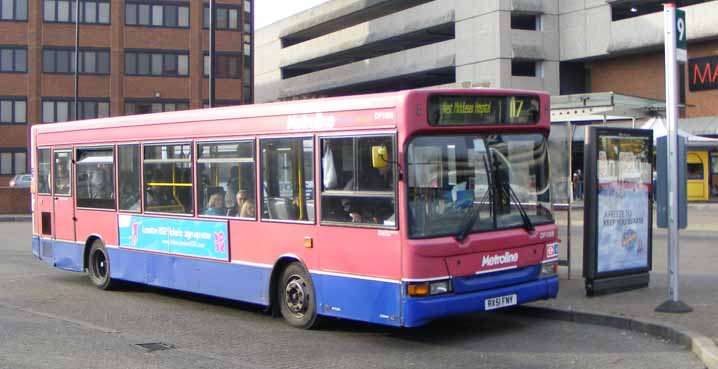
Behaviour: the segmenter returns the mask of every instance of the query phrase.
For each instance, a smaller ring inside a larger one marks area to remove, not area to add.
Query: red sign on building
[[[692,59],[689,60],[689,89],[692,91],[700,91],[705,90],[718,89],[718,56],[713,56],[709,57],[705,57]]]

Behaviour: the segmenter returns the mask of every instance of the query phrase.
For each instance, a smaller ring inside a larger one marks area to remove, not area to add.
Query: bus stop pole
[[[669,299],[656,308],[657,312],[682,313],[693,311],[690,307],[680,300],[679,287],[678,236],[678,204],[679,198],[678,193],[677,132],[676,125],[678,117],[678,89],[676,47],[677,41],[675,33],[676,17],[676,5],[672,3],[664,4],[664,27],[665,45],[666,117],[668,125],[668,171],[672,174],[668,176],[668,259]]]
[[[567,223],[567,279],[571,280],[571,230],[572,224],[571,224],[573,201],[572,178],[573,180],[572,172],[573,174],[572,165],[572,158],[573,128],[572,121],[569,121],[567,129],[568,145],[568,176],[567,180],[569,193],[568,200]]]

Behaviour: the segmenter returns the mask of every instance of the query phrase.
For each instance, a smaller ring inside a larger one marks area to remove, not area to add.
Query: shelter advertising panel
[[[652,131],[643,130],[590,127],[586,149],[585,165],[587,193],[584,215],[586,228],[584,234],[584,275],[587,280],[587,292],[591,294],[597,291],[595,280],[638,274],[646,274],[651,269],[652,223],[652,182],[653,152]],[[619,281],[614,279],[611,290],[626,289]]]

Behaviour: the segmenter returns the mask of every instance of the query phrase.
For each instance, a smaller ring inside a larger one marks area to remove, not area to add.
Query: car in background
[[[23,188],[29,188],[31,184],[32,176],[31,174],[22,174],[14,176],[12,180],[10,180],[9,185],[10,187]]]

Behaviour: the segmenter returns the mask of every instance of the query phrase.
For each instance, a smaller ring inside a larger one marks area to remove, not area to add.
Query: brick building
[[[74,111],[75,2],[70,0],[0,0],[0,153],[0,213],[25,212],[29,209],[28,191],[9,188],[8,183],[14,175],[27,172],[29,157],[27,150],[30,125],[35,124],[109,116],[200,108],[208,103],[208,2],[190,0],[80,0],[79,114]],[[216,105],[251,103],[253,99],[252,77],[253,73],[253,5],[251,0],[217,0],[216,62]]]

